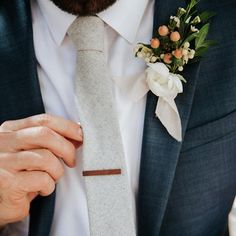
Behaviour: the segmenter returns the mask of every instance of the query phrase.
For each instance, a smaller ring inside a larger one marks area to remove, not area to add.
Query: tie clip
[[[83,171],[83,176],[99,176],[114,175],[121,175],[121,169],[108,169],[104,170],[97,170]]]

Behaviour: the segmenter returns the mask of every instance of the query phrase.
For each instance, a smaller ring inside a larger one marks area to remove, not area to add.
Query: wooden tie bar
[[[83,176],[98,176],[113,175],[121,175],[121,169],[108,169],[104,170],[95,170],[83,171]]]

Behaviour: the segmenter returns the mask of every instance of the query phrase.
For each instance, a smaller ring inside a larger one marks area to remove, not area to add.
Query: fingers
[[[19,120],[12,121],[8,121],[4,123],[0,126],[0,153],[6,152],[10,152],[12,153],[24,150],[35,149],[49,149],[52,153],[58,157],[62,158],[65,163],[70,167],[75,167],[75,149],[79,147],[82,143],[82,131],[80,125],[74,122],[66,120],[60,117],[52,116],[46,114],[42,114],[31,117]]]
[[[67,140],[71,142],[74,146],[77,150],[83,143],[83,141],[79,141],[73,140],[68,138]]]
[[[57,116],[53,116],[46,114],[42,114],[38,115],[19,120],[9,121],[4,122],[1,126],[3,132],[4,131],[17,131],[23,129],[25,129],[31,127],[44,126],[49,128],[53,130],[59,134],[67,138],[79,141],[81,142],[82,140],[82,131],[80,125],[76,123]]]
[[[66,165],[70,167],[74,167],[75,165],[75,152],[76,150],[73,144],[63,137],[57,133],[50,129],[46,127],[35,127],[31,128],[28,128],[24,129],[14,132],[16,136],[15,139],[16,141],[14,145],[15,145],[16,151],[35,149],[37,149],[41,148],[50,150],[52,153],[58,157],[62,158]]]
[[[46,149],[35,149],[37,150],[23,151],[17,153],[9,154],[0,154],[0,166],[5,169],[11,171],[15,172],[22,171],[43,171],[48,173],[54,180],[54,181],[58,181],[63,175],[64,174],[64,170],[63,166],[61,162],[53,153]]]
[[[75,151],[77,146],[81,145],[82,141],[82,131],[80,126],[72,121],[68,121],[62,118],[43,114],[25,119],[14,121],[7,121],[0,126],[0,214],[0,224],[3,222],[9,223],[17,221],[24,218],[29,212],[30,202],[39,194],[43,196],[49,196],[55,189],[55,184],[63,174],[64,170],[62,160],[70,167],[75,167]]]
[[[14,140],[15,136],[14,132],[4,132],[6,131],[2,132],[0,130],[0,153],[3,153],[7,151],[8,152],[15,152],[16,150],[16,142]]]
[[[3,225],[10,223],[19,221],[25,218],[29,213],[30,206],[30,202],[39,194],[42,196],[47,196],[51,194],[55,189],[55,183],[53,179],[46,172],[36,171],[24,171],[13,174],[7,171],[0,168],[0,194],[1,198],[0,205],[0,224]]]
[[[38,193],[42,196],[47,196],[51,194],[55,189],[55,183],[53,179],[45,172],[37,171],[25,171],[21,172],[18,172],[16,175],[17,180],[16,185],[16,189],[18,189],[28,194],[29,193]],[[35,197],[35,195],[31,195],[30,198]]]

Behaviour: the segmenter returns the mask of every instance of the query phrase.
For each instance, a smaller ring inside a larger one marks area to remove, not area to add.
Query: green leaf
[[[173,58],[173,61],[176,67],[177,66],[178,67],[179,66],[183,66],[183,61],[181,59]]]
[[[197,37],[195,41],[195,48],[197,49],[201,47],[207,36],[209,31],[209,28],[210,24],[208,24],[210,23],[206,24],[200,29]]]
[[[184,42],[189,42],[189,43],[196,38],[197,38],[199,33],[198,32],[194,32],[196,33],[193,33],[186,38],[183,42],[182,44],[186,43]]]
[[[199,15],[199,16],[202,22],[202,23],[206,23],[209,19],[216,15],[216,13],[215,12],[205,11],[203,12]]]
[[[201,47],[196,50],[195,56],[198,57],[202,57],[204,53],[205,54],[206,53],[210,46],[218,45],[217,44],[215,41],[211,40],[206,40],[201,46]]]
[[[185,23],[183,19],[180,20],[180,25],[179,32],[181,36],[182,39],[184,36],[184,34],[186,27]]]
[[[217,45],[217,42],[213,40],[205,40],[203,44],[202,45],[202,46],[207,47],[213,46]]]
[[[210,47],[206,47],[204,46],[197,49],[199,50],[196,50],[195,57],[202,57],[204,53],[205,54],[206,53],[209,48]]]
[[[190,10],[200,2],[200,0],[191,0],[189,4],[189,10]]]
[[[193,8],[201,1],[199,0],[190,0],[189,4],[187,5],[186,12],[184,20],[186,23],[186,21],[189,17],[190,15],[191,17],[194,15],[190,13],[194,10]]]

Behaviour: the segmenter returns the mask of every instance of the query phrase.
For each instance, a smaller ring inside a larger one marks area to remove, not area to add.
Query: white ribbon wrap
[[[229,230],[229,235],[232,236],[236,236],[236,199],[235,197],[234,203],[228,218]]]
[[[182,141],[182,128],[181,121],[177,107],[175,101],[175,99],[178,94],[183,92],[183,86],[181,80],[184,80],[182,76],[177,74],[170,73],[168,68],[165,64],[161,63],[148,63],[149,68],[146,70],[147,78],[147,83],[149,88],[155,95],[159,97],[156,109],[156,115],[167,130],[170,135],[178,141]]]

